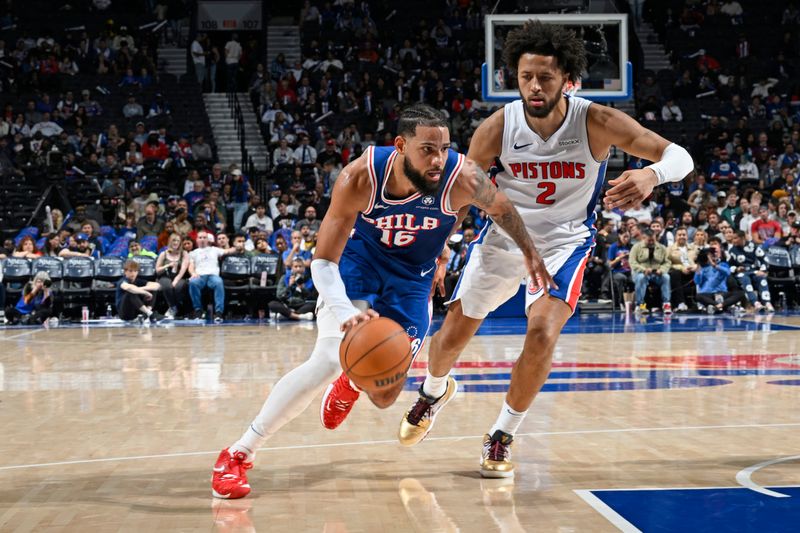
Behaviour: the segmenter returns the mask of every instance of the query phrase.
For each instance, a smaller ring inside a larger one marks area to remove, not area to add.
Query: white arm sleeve
[[[332,311],[340,324],[345,322],[360,312],[351,302],[347,295],[343,281],[339,272],[339,268],[337,264],[323,259],[314,259],[311,263],[311,269],[313,282],[323,301]]]
[[[661,160],[646,167],[652,169],[658,178],[658,186],[668,182],[678,182],[685,178],[688,174],[694,170],[694,163],[689,153],[681,146],[672,143],[665,148]]]

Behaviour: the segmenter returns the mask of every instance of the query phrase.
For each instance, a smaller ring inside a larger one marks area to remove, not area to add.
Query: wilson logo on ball
[[[399,372],[392,376],[381,379],[374,380],[374,387],[379,388],[385,387],[394,383],[406,377],[406,372]]]

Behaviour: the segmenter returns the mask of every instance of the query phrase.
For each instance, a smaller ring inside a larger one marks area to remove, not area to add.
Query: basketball
[[[340,363],[347,376],[361,389],[367,391],[376,391],[394,386],[397,382],[404,379],[412,361],[411,344],[404,328],[394,321],[384,316],[358,324],[350,330],[340,344]]]

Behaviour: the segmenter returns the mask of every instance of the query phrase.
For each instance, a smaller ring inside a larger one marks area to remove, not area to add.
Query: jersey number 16
[[[384,229],[382,230],[381,242],[390,248],[393,247],[403,247],[408,246],[416,240],[416,232],[405,230],[392,230]]]

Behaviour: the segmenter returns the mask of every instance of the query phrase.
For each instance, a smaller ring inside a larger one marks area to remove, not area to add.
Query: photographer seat
[[[92,301],[92,284],[94,276],[94,262],[92,258],[88,257],[69,257],[64,262],[64,271],[63,286],[64,304],[65,310],[84,305],[91,305]]]
[[[95,271],[92,288],[96,305],[102,310],[110,303],[116,312],[116,283],[123,275],[123,268],[125,261],[121,257],[106,256],[100,258],[95,261]]]
[[[140,269],[138,276],[147,281],[155,281],[156,277],[156,258],[142,255],[136,255],[129,258],[139,264]]]
[[[250,257],[235,255],[228,255],[223,258],[220,268],[220,277],[222,278],[225,291],[225,308],[229,310],[232,305],[242,306],[246,307],[249,290],[250,265],[251,261]]]
[[[791,306],[797,299],[793,263],[789,251],[785,248],[774,245],[768,248],[764,257],[764,261],[767,265],[768,271],[767,282],[768,282],[773,301],[778,302],[782,306]]]
[[[6,305],[14,305],[21,294],[25,283],[29,281],[33,274],[31,261],[27,258],[7,257],[3,265],[3,282],[6,287]]]
[[[259,304],[264,303],[262,307],[266,308],[267,303],[276,298],[277,280],[277,268],[280,261],[280,256],[275,253],[270,254],[260,255],[251,257],[251,276],[249,282],[251,296]]]

